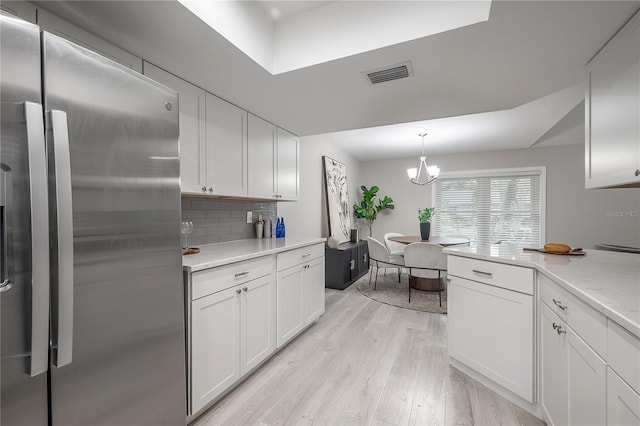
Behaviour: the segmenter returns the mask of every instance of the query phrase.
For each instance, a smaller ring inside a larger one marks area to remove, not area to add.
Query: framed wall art
[[[350,240],[351,221],[351,207],[349,203],[347,177],[347,173],[345,165],[327,156],[323,156],[323,161],[325,180],[325,188],[327,212],[330,236],[337,238],[339,243],[345,242]]]

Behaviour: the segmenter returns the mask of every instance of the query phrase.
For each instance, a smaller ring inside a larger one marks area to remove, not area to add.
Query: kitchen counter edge
[[[610,252],[597,250],[586,250],[587,256],[574,259],[563,256],[559,258],[554,255],[523,251],[521,245],[481,245],[474,247],[448,247],[442,251],[447,254],[535,269],[562,287],[636,336],[640,339],[640,303],[634,292],[640,291],[640,284],[633,282],[635,272],[640,279],[640,256],[635,254]],[[584,276],[576,279],[576,270],[587,264],[572,265],[572,260],[582,262],[589,262],[590,258],[598,261],[610,259],[614,259],[631,268],[624,271],[614,270],[606,270],[610,285],[603,285],[602,281],[595,283],[595,278],[588,282],[575,282],[578,281],[589,281],[591,277]],[[548,264],[549,255],[558,260],[563,259],[570,262],[566,264]],[[620,294],[620,290],[629,292],[626,297]]]
[[[277,253],[320,243],[324,243],[327,239],[318,237],[310,237],[308,238],[281,238],[259,239],[249,239],[203,245],[199,246],[201,252],[196,254],[183,256],[183,271],[190,273],[197,272],[207,269],[256,258]]]

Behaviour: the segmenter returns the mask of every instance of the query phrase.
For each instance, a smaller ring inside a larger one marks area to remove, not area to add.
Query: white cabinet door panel
[[[303,264],[304,271],[303,296],[303,307],[305,324],[308,324],[320,317],[324,313],[325,307],[325,268],[324,257]]]
[[[468,366],[530,402],[533,402],[533,300],[531,296],[452,276],[448,289],[449,311],[449,356]]]
[[[304,327],[303,304],[303,265],[299,265],[288,269],[278,272],[277,277],[277,296],[276,300],[277,312],[277,347],[281,347],[285,343],[297,334]]]
[[[250,197],[267,198],[275,198],[276,193],[275,170],[275,126],[262,119],[251,114],[248,114],[248,194]]]
[[[191,374],[192,392],[192,413],[196,412],[217,397],[240,377],[240,356],[239,351],[240,327],[239,323],[240,313],[240,298],[234,287],[197,300],[192,302],[192,334],[191,338],[192,346],[191,350],[192,362]]]
[[[640,395],[632,389],[611,369],[607,367],[607,425],[612,426],[619,426],[640,425]]]
[[[273,276],[269,275],[252,281],[239,287],[242,289],[241,300],[241,375],[245,374],[271,355],[275,348],[274,334],[275,312],[275,305],[273,291],[274,284]]]
[[[296,200],[298,196],[299,175],[298,171],[299,145],[298,137],[278,127],[277,132],[277,193],[279,199],[292,200]]]
[[[207,193],[214,195],[247,196],[247,112],[207,92],[206,97],[206,155]]]
[[[566,425],[568,421],[568,393],[567,370],[567,341],[566,334],[557,334],[556,327],[560,322],[556,315],[542,302],[540,308],[541,320],[540,324],[541,364],[541,396],[543,408],[552,425]]]

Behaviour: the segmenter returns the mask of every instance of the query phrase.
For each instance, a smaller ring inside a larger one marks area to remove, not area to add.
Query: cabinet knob
[[[451,278],[450,277],[446,277],[446,281],[449,282],[451,282]]]
[[[204,186],[201,188],[203,192],[206,192],[207,189],[206,186]]]
[[[214,189],[211,187],[208,189],[210,193],[214,192]]]
[[[248,291],[248,287],[243,287],[242,290],[246,292]]]
[[[240,294],[241,292],[240,288],[239,290],[238,288],[236,291],[237,294]]]
[[[635,175],[636,177],[640,176],[640,169],[636,169],[635,171]]]

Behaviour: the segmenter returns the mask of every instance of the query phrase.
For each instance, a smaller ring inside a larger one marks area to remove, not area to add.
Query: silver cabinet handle
[[[309,257],[311,254],[312,253],[307,253],[301,256],[304,258]]]
[[[248,287],[243,287],[242,290],[246,292],[248,291]]]
[[[565,334],[566,334],[566,331],[562,328],[561,324],[558,324],[554,322],[552,325],[553,329],[556,330],[556,331],[558,335]]]
[[[213,188],[211,187],[208,189],[210,193],[214,192]]]
[[[50,273],[49,269],[49,218],[48,187],[43,118],[43,110],[40,104],[25,102],[24,109],[25,114],[30,181],[31,225],[31,265],[32,275],[30,284],[31,288],[31,346],[30,369],[29,373],[32,377],[43,373],[48,370]]]
[[[490,277],[492,277],[492,273],[487,272],[474,269],[472,271],[475,273],[485,276]]]
[[[640,176],[640,169],[636,169],[635,171],[635,175],[636,177]]]
[[[367,253],[364,253],[363,256],[363,262],[366,263],[367,261],[368,256]]]
[[[557,300],[554,298],[552,298],[553,303],[558,307],[564,311],[567,311],[567,306],[562,303],[561,301]]]
[[[350,260],[350,270],[354,270],[355,268],[355,260],[351,259],[353,260]]]
[[[246,272],[237,273],[234,275],[236,279],[244,278],[245,276],[249,275],[250,272],[248,271],[244,271]]]
[[[243,291],[241,289],[237,289],[236,292],[238,294],[239,294]]]
[[[200,189],[204,192],[206,192],[207,189],[206,186],[204,186]]]
[[[57,293],[57,315],[54,320],[52,326],[55,355],[53,362],[56,367],[61,367],[72,363],[73,331],[74,278],[73,274],[74,260],[72,202],[71,173],[67,115],[64,111],[53,110],[48,112],[48,127],[47,131],[51,181],[56,187],[51,193],[55,198],[51,204],[55,206],[56,216],[55,231],[53,235],[57,235],[57,246],[52,249],[56,251],[57,263],[53,268],[58,272],[54,277],[54,289]]]
[[[8,166],[0,163],[0,206],[4,207],[1,211],[2,216],[0,219],[2,226],[0,230],[1,247],[0,264],[0,293],[6,292],[12,288],[14,279],[13,274],[13,265],[9,263],[8,253],[13,251],[13,232],[11,207],[12,199],[12,192],[13,188],[11,171]]]

